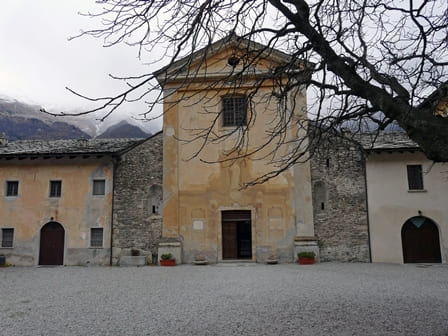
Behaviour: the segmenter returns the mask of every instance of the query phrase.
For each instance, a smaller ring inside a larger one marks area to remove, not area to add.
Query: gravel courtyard
[[[448,265],[408,265],[323,263],[310,266],[287,265],[225,264],[211,266],[143,267],[139,268],[93,267],[20,268],[14,267],[0,269],[0,335],[13,335],[448,335]]]

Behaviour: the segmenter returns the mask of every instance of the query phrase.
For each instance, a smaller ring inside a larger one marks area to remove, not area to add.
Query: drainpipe
[[[113,236],[114,230],[113,232],[114,216],[114,202],[115,186],[115,182],[116,170],[119,159],[120,158],[112,158],[113,169],[112,176],[112,198],[111,202],[112,202],[111,206],[111,210],[110,231],[110,266],[114,265],[113,264]]]
[[[367,224],[368,242],[369,262],[372,263],[371,243],[370,230],[369,212],[368,193],[367,186],[368,188],[367,181],[366,164],[366,160],[367,160],[365,152],[361,150],[361,154],[363,163],[364,176],[365,190],[366,204]]]

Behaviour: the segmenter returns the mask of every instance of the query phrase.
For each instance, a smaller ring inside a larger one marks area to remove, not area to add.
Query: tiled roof
[[[10,142],[5,146],[0,147],[0,156],[11,156],[35,155],[74,154],[92,154],[96,153],[103,154],[116,154],[126,149],[143,141],[142,139],[73,139],[71,140],[53,140],[49,141],[41,140],[23,140]]]

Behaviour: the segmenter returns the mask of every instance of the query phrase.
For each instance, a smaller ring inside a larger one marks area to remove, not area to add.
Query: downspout
[[[361,152],[363,164],[364,176],[365,191],[366,203],[367,224],[368,242],[369,262],[372,263],[371,243],[370,228],[369,213],[368,192],[367,187],[368,187],[367,183],[366,162],[367,159],[364,151],[362,149]]]
[[[113,167],[112,178],[112,198],[111,202],[112,202],[111,206],[111,210],[110,231],[110,266],[113,266],[113,239],[114,229],[113,231],[114,223],[114,210],[115,182],[116,170],[119,159],[120,158],[112,158]]]

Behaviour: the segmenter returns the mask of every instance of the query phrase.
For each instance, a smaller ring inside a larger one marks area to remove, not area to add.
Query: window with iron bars
[[[239,96],[226,96],[222,97],[222,105],[223,125],[224,127],[239,126],[243,126],[247,124],[247,96],[237,95]]]

